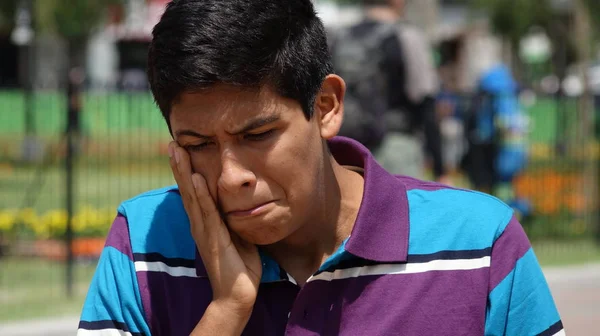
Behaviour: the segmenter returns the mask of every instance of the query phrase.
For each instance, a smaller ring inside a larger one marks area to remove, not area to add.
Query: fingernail
[[[173,156],[173,147],[172,143],[169,143],[168,148],[168,154],[171,159]]]
[[[177,164],[181,163],[180,162],[180,156],[179,151],[175,150],[174,153],[175,159]]]
[[[192,176],[192,182],[195,189],[198,189],[198,182],[199,184],[197,176],[193,175]]]

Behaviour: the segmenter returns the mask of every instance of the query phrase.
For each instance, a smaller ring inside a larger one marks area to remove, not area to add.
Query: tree
[[[97,28],[105,17],[108,9],[112,6],[120,4],[125,0],[28,0],[32,3],[33,28],[38,33],[47,33],[52,34],[64,39],[68,43],[69,47],[70,63],[80,65],[83,60],[82,56],[86,41],[95,28]],[[14,15],[16,8],[27,0],[0,0],[0,29],[11,29],[14,25]]]
[[[573,25],[575,8],[582,6],[589,15],[592,31],[598,32],[600,28],[600,0],[572,0],[566,3],[568,8],[562,10],[553,5],[553,0],[469,0],[472,8],[476,10],[483,10],[489,16],[492,29],[498,34],[510,42],[513,47],[518,46],[522,37],[526,35],[531,27],[535,26],[542,27],[548,34],[553,43],[554,51],[552,62],[556,73],[562,77],[566,70],[565,66],[583,58],[581,48],[573,37]],[[587,43],[592,44],[591,38]]]
[[[16,7],[17,2],[12,0],[7,1],[0,1],[0,31],[9,31],[13,29],[14,23],[14,18]]]
[[[99,26],[109,7],[119,3],[123,0],[0,0],[0,24],[12,26],[10,19],[14,17],[15,9],[19,6],[28,6],[31,10],[33,21],[33,27],[36,32],[42,32],[56,35],[65,40],[68,47],[67,73],[64,75],[67,80],[67,88],[66,92],[68,105],[66,128],[67,153],[65,163],[65,171],[66,207],[68,215],[65,242],[67,248],[66,289],[68,297],[72,295],[73,271],[73,258],[72,247],[73,236],[72,223],[74,198],[74,188],[73,184],[75,153],[74,147],[79,131],[79,117],[81,105],[81,86],[83,82],[84,56],[88,38],[95,28]]]

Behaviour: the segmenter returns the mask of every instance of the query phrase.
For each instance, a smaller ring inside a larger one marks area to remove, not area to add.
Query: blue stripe
[[[89,289],[80,320],[87,322],[112,321],[126,325],[130,332],[150,335],[150,331],[143,312],[142,303],[133,262],[124,254],[112,247],[106,247],[103,251],[95,274]]]
[[[174,187],[169,187],[142,194],[130,200],[123,202],[119,208],[119,212],[127,217],[129,226],[135,229],[129,230],[133,254],[140,254],[157,253],[167,258],[195,259],[196,245],[190,233],[189,221],[182,202],[181,197]]]
[[[557,311],[548,286],[532,248],[520,259],[516,262],[511,303],[509,313],[509,322],[507,326],[507,334],[512,335],[535,334],[542,332],[561,319]]]
[[[410,228],[409,239],[409,255],[427,255],[441,251],[482,250],[490,248],[506,227],[512,216],[512,209],[494,197],[477,192],[453,189],[444,189],[432,191],[427,191],[414,189],[408,191]]]
[[[276,282],[276,281],[287,280],[287,274],[285,278],[282,276],[285,274],[276,261],[267,255],[259,249],[259,253],[262,264],[262,268],[261,283]]]
[[[335,253],[328,257],[323,264],[319,268],[318,272],[320,272],[333,268],[338,264],[343,261],[352,259],[357,258],[345,250],[345,247],[349,239],[350,238],[346,238],[338,248]]]
[[[339,267],[355,267],[350,265],[352,265],[356,262],[364,262],[365,260],[355,257],[344,249],[349,238],[346,238],[338,248],[335,253],[330,256],[321,266],[315,275],[326,271],[330,271],[338,268]],[[265,283],[286,280],[290,280],[284,269],[279,266],[275,260],[274,260],[265,253],[259,250],[263,271],[261,279],[261,283]]]
[[[484,335],[509,335],[504,331],[507,323],[512,287],[512,281],[514,277],[514,269],[499,283],[489,295],[486,314],[485,331]]]
[[[536,335],[548,330],[557,323],[560,319],[548,286],[533,250],[530,248],[526,254],[517,261],[514,269],[509,274],[490,294],[488,312],[486,322],[486,334],[527,335]]]

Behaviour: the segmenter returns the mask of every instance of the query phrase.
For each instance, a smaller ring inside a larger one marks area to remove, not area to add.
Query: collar
[[[345,243],[344,250],[354,255],[364,259],[380,262],[403,262],[407,261],[409,230],[409,214],[406,187],[401,181],[381,167],[367,148],[356,141],[345,137],[336,137],[328,141],[329,149],[339,165],[363,168],[364,190],[362,202],[351,235]],[[262,255],[263,267],[267,267],[268,273],[262,274],[265,281],[285,278],[276,263],[266,256]],[[196,252],[196,272],[198,276],[208,276],[197,251]]]
[[[359,167],[364,169],[364,194],[357,218],[348,241],[344,250],[364,259],[380,262],[406,262],[408,251],[409,225],[409,214],[406,187],[402,182],[379,165],[373,156],[363,145],[351,139],[337,136],[328,142],[331,153],[339,164]]]

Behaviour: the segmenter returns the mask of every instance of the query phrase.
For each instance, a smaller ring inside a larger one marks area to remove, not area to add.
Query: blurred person
[[[511,205],[523,215],[530,213],[528,202],[516,199],[512,187],[513,180],[527,165],[527,142],[528,122],[519,101],[517,84],[508,68],[504,65],[497,65],[483,72],[479,79],[477,92],[470,112],[466,120],[467,139],[469,148],[464,160],[464,167],[475,189],[488,193],[493,193]]]
[[[436,99],[436,113],[440,126],[440,132],[442,140],[442,145],[443,161],[447,170],[449,171],[447,175],[455,175],[458,171],[460,165],[460,161],[464,155],[466,145],[466,141],[464,133],[464,124],[460,110],[459,98],[457,94],[446,88],[442,88],[439,93]]]
[[[364,0],[365,10],[364,18],[357,24],[339,32],[332,40],[332,54],[335,72],[344,78],[347,84],[346,105],[346,119],[339,133],[358,140],[372,150],[382,166],[392,173],[420,178],[424,177],[426,154],[431,157],[434,178],[444,180],[444,169],[439,125],[435,115],[435,96],[437,92],[437,75],[433,65],[431,49],[424,34],[415,26],[403,19],[405,4],[404,0]]]
[[[333,73],[323,26],[309,0],[230,0],[180,0],[171,2],[153,31],[148,70],[151,89],[174,140],[169,147],[169,160],[177,185],[147,192],[122,203],[108,237],[84,305],[79,328],[79,335],[133,334],[138,335],[315,335],[466,334],[554,335],[563,328],[540,267],[525,234],[510,208],[490,196],[402,176],[395,176],[383,169],[365,147],[348,138],[336,137],[343,121],[345,81]]]

